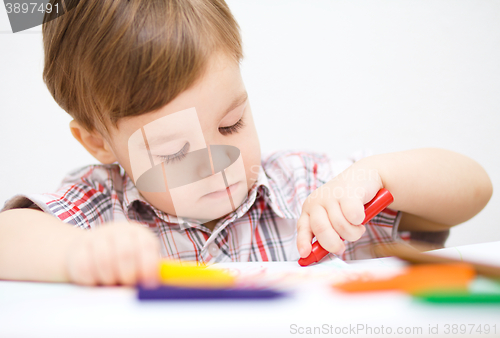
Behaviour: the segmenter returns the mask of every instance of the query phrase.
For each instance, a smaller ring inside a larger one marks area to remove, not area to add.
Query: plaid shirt
[[[344,161],[333,161],[325,154],[295,151],[280,151],[264,156],[257,181],[251,188],[246,199],[236,210],[220,220],[212,231],[200,223],[190,222],[165,213],[149,204],[141,195],[130,178],[118,164],[87,166],[69,174],[55,193],[17,195],[6,202],[3,210],[24,207],[37,207],[67,223],[85,229],[94,229],[106,222],[122,220],[136,221],[147,227],[157,235],[161,243],[161,256],[183,260],[194,260],[206,263],[237,261],[290,261],[300,259],[296,243],[296,226],[306,197],[316,189],[333,178],[365,154],[359,153]],[[401,213],[388,208],[367,223],[365,232],[359,240],[347,243],[341,258],[347,260],[372,258],[369,244],[394,241],[409,241],[409,232],[397,231]],[[331,254],[324,259],[335,257]]]

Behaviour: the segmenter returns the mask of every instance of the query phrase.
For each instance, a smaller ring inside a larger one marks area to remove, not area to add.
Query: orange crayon
[[[410,266],[400,275],[386,279],[378,279],[367,281],[352,281],[334,285],[333,287],[339,290],[347,292],[359,292],[393,290],[398,290],[407,292],[411,294],[419,294],[430,290],[435,291],[443,290],[448,291],[467,291],[469,283],[474,279],[476,274],[473,265],[466,263],[449,263],[445,264],[429,264]]]

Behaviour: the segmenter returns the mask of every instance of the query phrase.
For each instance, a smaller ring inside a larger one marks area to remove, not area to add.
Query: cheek
[[[168,192],[148,192],[142,191],[138,189],[139,193],[145,198],[145,200],[156,208],[170,214],[175,214],[175,211],[170,193]],[[128,144],[124,142],[124,144],[120,147],[116,147],[113,149],[116,157],[119,163],[124,169],[126,173],[132,180],[135,185],[137,178],[132,175],[133,173],[131,161],[135,158],[131,158],[131,154],[129,154]],[[152,167],[149,161],[146,161],[145,166],[148,168]],[[137,163],[133,164],[137,166]]]
[[[261,159],[260,146],[257,138],[254,138],[252,142],[246,142],[242,144],[240,150],[242,154],[247,180],[248,188],[250,188],[257,179],[261,164]]]

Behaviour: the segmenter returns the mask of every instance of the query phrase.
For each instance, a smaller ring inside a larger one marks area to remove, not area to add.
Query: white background
[[[335,158],[341,158],[356,150],[369,148],[376,154],[423,147],[440,147],[460,152],[479,162],[487,171],[493,182],[494,189],[500,185],[500,157],[498,153],[500,142],[500,1],[473,0],[383,1],[357,1],[227,0],[242,29],[245,58],[242,65],[242,72],[249,94],[263,152],[282,149],[306,149],[327,152]],[[5,9],[0,5],[0,153],[1,162],[0,203],[19,192],[53,192],[67,171],[96,161],[71,136],[68,126],[70,118],[52,99],[42,80],[43,61],[42,38],[39,26],[24,32],[12,34]],[[470,221],[453,228],[446,246],[451,246],[500,240],[500,196],[495,192],[486,208]]]

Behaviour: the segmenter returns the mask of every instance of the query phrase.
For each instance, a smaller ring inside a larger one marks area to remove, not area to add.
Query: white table
[[[382,292],[350,295],[337,292],[326,285],[302,285],[289,297],[271,301],[167,301],[141,302],[136,298],[136,289],[124,287],[83,287],[67,284],[0,281],[0,337],[160,337],[279,337],[312,336],[306,333],[307,328],[319,327],[322,333],[318,336],[369,336],[368,326],[372,328],[373,336],[382,336],[390,327],[393,336],[398,337],[397,330],[416,330],[414,337],[453,337],[453,325],[467,325],[467,335],[457,335],[461,337],[500,337],[500,305],[476,305],[458,306],[425,304],[399,292]],[[453,257],[500,264],[500,241],[436,250],[436,253]],[[402,263],[393,257],[373,260],[358,261],[349,264],[350,268],[370,271],[389,271],[401,269]],[[283,267],[283,263],[231,263],[222,265],[226,267],[242,267],[263,264],[271,271]],[[478,329],[480,324],[483,330],[486,324],[490,326],[490,334],[468,333],[471,328]],[[428,329],[438,326],[438,334],[430,334]],[[446,325],[450,325],[450,334],[445,334]],[[335,330],[343,330],[344,334],[335,334]],[[289,268],[296,263],[287,262]],[[491,333],[496,324],[496,334]]]

